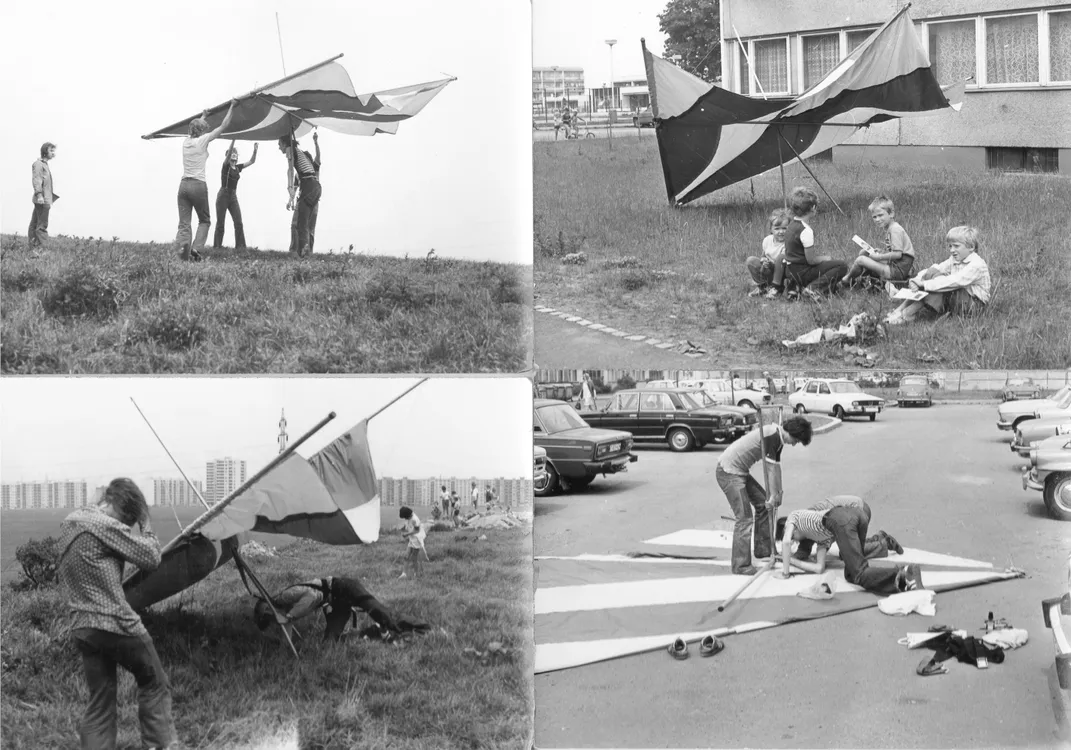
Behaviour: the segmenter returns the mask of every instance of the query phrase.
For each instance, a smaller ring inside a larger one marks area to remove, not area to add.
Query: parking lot
[[[1009,433],[997,430],[993,405],[939,405],[929,409],[888,409],[874,423],[854,420],[815,438],[810,446],[784,449],[785,513],[833,494],[859,494],[874,508],[873,528],[892,532],[903,545],[1023,569],[1028,577],[938,594],[936,617],[890,617],[873,608],[823,619],[727,637],[725,651],[713,658],[677,662],[661,651],[540,675],[536,679],[536,744],[540,747],[692,747],[707,746],[834,747],[1051,746],[1053,719],[1046,676],[1053,659],[1052,638],[1042,621],[1041,600],[1065,592],[1068,525],[1048,518],[1039,492],[1023,492],[1019,470],[1025,461],[1009,450]],[[720,447],[680,455],[661,447],[636,447],[639,460],[624,474],[597,479],[584,491],[535,500],[534,548],[536,556],[621,553],[643,540],[685,529],[731,529],[729,506],[713,479]],[[895,643],[906,634],[943,623],[977,634],[988,612],[1030,632],[1030,642],[987,670],[952,662],[948,674],[921,678],[914,670],[922,654]]]

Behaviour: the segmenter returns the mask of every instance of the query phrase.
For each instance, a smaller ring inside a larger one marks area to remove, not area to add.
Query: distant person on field
[[[829,292],[834,292],[838,282],[847,272],[847,264],[817,250],[812,223],[817,215],[818,195],[807,187],[796,187],[789,197],[789,207],[794,215],[785,235],[785,259],[787,263],[784,281],[798,285],[801,295],[818,302],[822,298],[815,288]]]
[[[211,219],[206,178],[206,167],[209,143],[221,135],[231,121],[236,100],[232,100],[223,121],[215,130],[211,130],[206,118],[208,114],[206,109],[199,118],[193,119],[189,125],[189,135],[182,143],[183,176],[180,182],[177,198],[179,221],[176,243],[180,249],[180,255],[183,260],[201,260],[200,250],[204,248],[211,223]],[[191,217],[194,210],[197,214],[199,224],[195,236],[191,236]]]
[[[411,568],[415,578],[420,576],[423,562],[421,556],[427,557],[424,541],[426,537],[426,532],[418,516],[407,505],[399,509],[399,517],[405,521],[405,526],[402,536],[408,540],[407,555],[405,569],[399,578],[407,578],[407,573]]]
[[[746,259],[746,267],[755,285],[748,295],[753,297],[764,295],[768,298],[775,298],[781,295],[783,289],[785,238],[789,225],[792,221],[792,213],[786,209],[776,209],[770,215],[768,221],[769,233],[762,242],[762,257],[750,256]]]
[[[33,211],[28,230],[28,248],[33,249],[44,247],[48,240],[48,226],[49,214],[52,204],[60,198],[54,191],[52,177],[48,162],[56,156],[56,145],[50,142],[45,142],[40,149],[40,158],[32,164]]]
[[[286,155],[288,163],[287,177],[289,197],[287,209],[296,211],[292,220],[292,242],[291,251],[297,253],[299,257],[304,257],[311,253],[319,202],[322,194],[322,189],[319,181],[320,161],[320,153],[318,143],[318,136],[314,131],[313,136],[316,153],[315,159],[309,152],[300,149],[296,138],[292,136],[285,136],[279,140],[280,151]]]
[[[455,521],[459,518],[461,501],[459,495],[456,490],[451,491],[450,503],[453,517]]]
[[[874,199],[869,206],[872,220],[879,229],[884,231],[883,246],[884,251],[871,254],[865,248],[861,250],[840,283],[845,286],[852,285],[856,279],[866,276],[874,277],[882,280],[905,281],[911,277],[915,259],[915,251],[909,236],[895,218],[895,207],[892,200],[883,195]]]
[[[471,499],[474,510],[478,507],[480,496],[480,492],[477,484],[473,481],[471,491]]]
[[[582,409],[589,411],[595,411],[596,407],[594,390],[595,391],[593,382],[589,374],[585,373],[582,380],[581,389]]]
[[[442,511],[444,515],[448,514],[450,510],[450,494],[444,485],[441,485],[440,500]]]
[[[245,249],[246,245],[241,211],[236,192],[236,187],[242,171],[255,163],[259,144],[254,143],[251,159],[244,164],[238,164],[238,151],[235,145],[236,141],[232,140],[221,169],[221,185],[216,198],[216,210],[217,220],[213,247],[217,249],[222,246],[225,230],[226,215],[229,211],[234,227],[236,249]]]
[[[155,570],[161,563],[160,545],[151,527],[148,505],[138,486],[128,478],[117,478],[108,485],[97,505],[79,509],[68,515],[61,526],[59,576],[71,612],[71,636],[81,655],[90,700],[79,728],[82,748],[116,748],[118,676],[119,665],[132,674],[137,685],[139,726],[143,746],[165,748],[175,739],[169,682],[148,631],[125,597],[122,582],[125,561],[145,571]]]
[[[991,281],[987,262],[977,254],[980,247],[980,233],[974,226],[957,226],[947,232],[946,244],[951,257],[940,263],[930,266],[909,281],[909,290],[928,292],[927,296],[921,301],[907,300],[885,319],[888,324],[896,325],[912,321],[928,307],[937,313],[953,313],[965,316],[975,315],[983,311],[990,300]]]

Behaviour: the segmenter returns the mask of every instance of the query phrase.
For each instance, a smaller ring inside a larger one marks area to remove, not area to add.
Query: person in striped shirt
[[[752,565],[752,532],[754,528],[754,549],[756,558],[768,558],[772,552],[772,545],[769,512],[780,506],[783,493],[780,457],[784,445],[809,444],[812,436],[812,424],[804,417],[791,417],[781,425],[765,425],[761,432],[755,429],[733,443],[721,454],[715,473],[716,480],[732,508],[736,521],[734,528],[731,558],[731,569],[734,574],[753,575],[759,571]],[[769,467],[769,487],[767,493],[750,474],[752,467],[761,461],[764,454]]]
[[[778,576],[785,579],[791,575],[790,565],[812,573],[824,573],[826,565],[826,555],[834,540],[838,545],[839,554],[845,565],[845,580],[875,593],[888,594],[923,588],[919,567],[913,564],[897,567],[869,567],[869,560],[887,556],[890,549],[901,555],[904,550],[895,539],[883,531],[872,537],[866,537],[872,513],[869,505],[856,496],[833,496],[807,508],[791,512],[783,523],[779,520],[776,533],[782,540],[782,568]],[[817,546],[816,563],[807,561],[812,543]],[[795,556],[789,554],[792,541],[798,541],[801,545]]]
[[[286,155],[288,162],[287,178],[289,198],[286,210],[297,210],[297,245],[299,257],[305,257],[310,251],[310,230],[312,226],[312,217],[317,211],[322,190],[318,177],[318,165],[303,151],[299,149],[297,139],[290,135],[279,139],[279,149]],[[318,140],[314,135],[314,140],[318,144]]]

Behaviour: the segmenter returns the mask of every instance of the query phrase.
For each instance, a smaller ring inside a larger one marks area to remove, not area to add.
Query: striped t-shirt
[[[317,171],[311,160],[308,158],[304,152],[298,149],[294,149],[294,167],[300,179],[306,179],[315,177]]]
[[[751,467],[761,460],[764,452],[768,461],[775,464],[779,463],[784,442],[778,425],[765,425],[762,431],[761,446],[760,445],[760,430],[753,430],[730,445],[722,454],[718,464],[725,473],[746,476],[750,474]]]
[[[829,548],[835,539],[834,536],[824,524],[824,519],[829,510],[835,507],[863,507],[863,500],[857,496],[844,495],[830,497],[818,502],[806,509],[794,511],[789,514],[786,525],[790,524],[799,532],[801,536],[827,549]]]

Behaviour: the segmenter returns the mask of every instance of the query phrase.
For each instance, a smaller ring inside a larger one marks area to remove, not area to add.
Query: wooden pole
[[[415,384],[390,401],[371,415],[365,418],[365,421],[370,421],[419,386],[426,382],[430,378],[423,378]]]
[[[784,136],[779,126],[777,132],[780,139],[786,144],[796,157],[800,164],[802,164],[826,196],[833,204],[841,214],[846,216],[846,214],[824,187],[810,168],[789,141]]]
[[[212,508],[198,491],[161,439],[132,396],[131,398],[132,402],[145,422],[167,454],[190,488],[208,511]],[[180,525],[180,530],[184,531]]]

